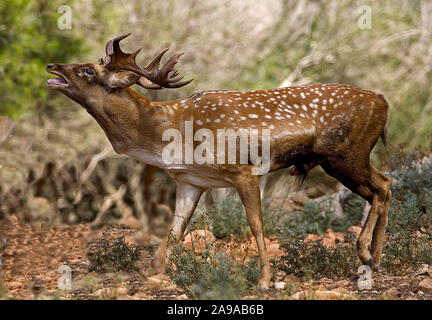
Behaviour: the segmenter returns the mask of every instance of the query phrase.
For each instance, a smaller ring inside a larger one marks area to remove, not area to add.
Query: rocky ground
[[[153,275],[150,266],[153,247],[143,248],[137,270],[128,272],[89,272],[89,249],[97,240],[124,237],[126,243],[135,243],[135,231],[129,228],[117,225],[107,225],[97,231],[91,230],[88,224],[81,224],[73,226],[60,226],[48,228],[36,228],[20,222],[13,217],[8,219],[5,230],[8,241],[6,247],[1,256],[1,266],[0,297],[7,299],[189,299],[184,290],[178,287],[165,275]],[[336,280],[324,278],[314,281],[304,281],[278,271],[269,291],[263,292],[253,289],[242,299],[432,299],[432,268],[427,265],[417,272],[403,277],[388,276],[378,273],[374,275],[373,287],[369,290],[359,290],[357,286],[358,277]],[[217,240],[206,231],[205,238],[227,253],[236,253],[244,257],[256,255],[256,244],[252,241],[240,243]],[[61,265],[68,265],[72,271],[72,290],[58,290],[58,281],[61,276],[58,270]],[[276,239],[267,239],[270,256],[277,259],[283,254]],[[334,241],[341,241],[341,235],[328,230],[323,239],[329,245]],[[184,240],[185,247],[191,247],[190,236]],[[193,247],[199,253],[203,245],[199,242]]]

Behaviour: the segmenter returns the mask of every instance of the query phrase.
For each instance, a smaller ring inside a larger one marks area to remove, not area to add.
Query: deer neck
[[[164,127],[168,128],[173,126],[172,120],[164,116],[159,103],[154,103],[145,97],[128,88],[117,91],[99,98],[87,101],[85,106],[87,110],[95,119],[104,131],[116,152],[129,155],[131,157],[149,164],[160,165],[161,159],[161,154],[163,146],[162,135]]]

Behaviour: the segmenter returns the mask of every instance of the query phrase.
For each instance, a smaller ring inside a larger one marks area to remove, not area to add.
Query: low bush
[[[279,269],[295,276],[299,278],[314,279],[319,279],[323,277],[336,279],[349,276],[354,273],[359,261],[357,257],[356,247],[353,239],[349,243],[339,244],[334,247],[326,248],[319,239],[311,243],[307,243],[301,239],[287,241],[281,247],[285,251],[286,255],[282,256],[278,266]]]
[[[124,238],[119,238],[111,240],[102,239],[90,245],[88,255],[90,262],[89,267],[89,271],[103,272],[112,271],[118,272],[119,271],[131,271],[137,269],[136,264],[140,257],[140,248],[133,244],[127,244],[124,240]]]
[[[357,225],[360,221],[365,201],[356,196],[346,204],[344,209],[345,213],[342,218],[336,217],[334,213],[326,203],[327,202],[319,202],[312,200],[307,201],[300,211],[286,213],[280,218],[279,225],[281,239],[286,240],[297,240],[302,239],[308,234],[313,234],[320,235],[324,233],[326,229],[330,228],[335,231],[339,232],[343,232],[349,227],[353,225]],[[329,196],[329,203],[331,199]]]
[[[432,264],[432,161],[428,160],[419,152],[415,152],[393,162],[399,168],[392,172],[393,183],[392,188],[393,197],[389,215],[389,220],[387,228],[388,239],[385,246],[382,264],[383,268],[388,272],[396,274],[401,274],[409,272],[416,269],[422,264]]]
[[[179,245],[174,247],[169,259],[167,270],[172,280],[180,287],[184,288],[190,297],[197,299],[239,299],[241,295],[245,293],[247,289],[252,287],[257,284],[259,278],[260,272],[259,264],[257,259],[250,260],[245,267],[234,261],[232,257],[220,251],[216,251],[212,248],[207,249],[201,256],[195,256],[192,251],[187,251],[183,246]]]

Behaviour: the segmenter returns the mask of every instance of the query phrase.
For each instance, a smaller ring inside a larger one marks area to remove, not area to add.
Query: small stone
[[[147,293],[142,292],[138,292],[134,294],[134,299],[139,300],[147,300],[151,299],[151,295],[150,297]]]
[[[273,258],[282,256],[285,254],[283,250],[280,249],[280,246],[277,240],[275,240],[271,241],[269,238],[265,237],[264,239],[266,247],[267,247],[267,253],[269,258]],[[251,237],[250,239],[251,243],[249,247],[252,253],[257,254],[258,252],[258,248],[255,237]]]
[[[107,295],[107,293],[108,293],[106,288],[102,288],[97,290],[93,293],[95,296],[102,297],[103,297]]]
[[[326,248],[333,247],[338,243],[342,243],[344,240],[344,236],[342,233],[338,232],[334,232],[332,229],[328,228],[325,232],[322,242],[323,246],[328,247]]]
[[[419,269],[418,273],[420,274],[424,274],[429,275],[429,265],[427,264],[422,264]]]
[[[22,287],[22,283],[17,281],[12,281],[8,283],[9,287],[12,289],[13,289],[17,288]]]
[[[118,289],[117,287],[117,291],[116,289],[118,295],[123,296],[127,295],[128,291],[128,289],[124,287],[119,287]]]
[[[301,300],[346,300],[353,299],[353,296],[335,291],[327,290],[326,291],[322,290],[317,290],[315,291],[309,291],[311,292],[305,291],[297,292],[291,296],[292,299]]]
[[[399,294],[399,290],[395,287],[393,287],[388,289],[384,292],[387,294],[393,296],[397,296]]]
[[[320,236],[312,234],[307,234],[305,238],[305,242],[307,243],[314,242],[320,239]]]
[[[275,289],[278,290],[283,290],[285,287],[285,283],[281,281],[282,282],[276,282],[274,285]]]
[[[424,291],[428,292],[432,292],[432,277],[430,277],[423,279],[419,284],[419,288]]]
[[[155,287],[158,286],[168,285],[169,283],[169,282],[163,279],[159,278],[156,276],[151,276],[153,277],[149,277],[147,280],[148,285]]]
[[[182,294],[182,295],[176,297],[176,300],[188,300],[189,299],[187,295],[186,294]]]
[[[316,299],[321,300],[340,300],[351,299],[352,297],[350,295],[342,293],[335,291],[315,291],[315,295]]]
[[[170,291],[174,291],[178,289],[176,285],[174,284],[169,284],[168,286],[164,288],[165,290]]]
[[[328,289],[324,284],[320,284],[315,288],[313,289],[317,290],[328,290]]]
[[[349,295],[352,293],[353,292],[351,292],[347,289],[343,287],[338,287],[340,288],[337,288],[333,290],[331,291],[333,291],[344,294]]]
[[[335,285],[337,288],[344,287],[348,287],[350,285],[350,281],[346,280],[339,280],[341,281],[337,281],[335,284]]]
[[[297,292],[290,296],[291,299],[298,300],[305,300],[306,298],[305,291],[299,291],[301,292]]]

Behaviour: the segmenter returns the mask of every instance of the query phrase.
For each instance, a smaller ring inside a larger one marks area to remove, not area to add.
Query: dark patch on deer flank
[[[324,135],[326,139],[330,140],[332,142],[341,142],[345,140],[345,139],[349,134],[351,130],[349,126],[344,123],[327,131],[326,131]]]
[[[304,146],[299,146],[286,152],[280,154],[275,156],[274,161],[277,163],[282,163],[288,166],[293,165],[299,165],[316,161],[322,158],[322,155],[317,154],[312,152],[311,146],[307,145],[302,145]]]

